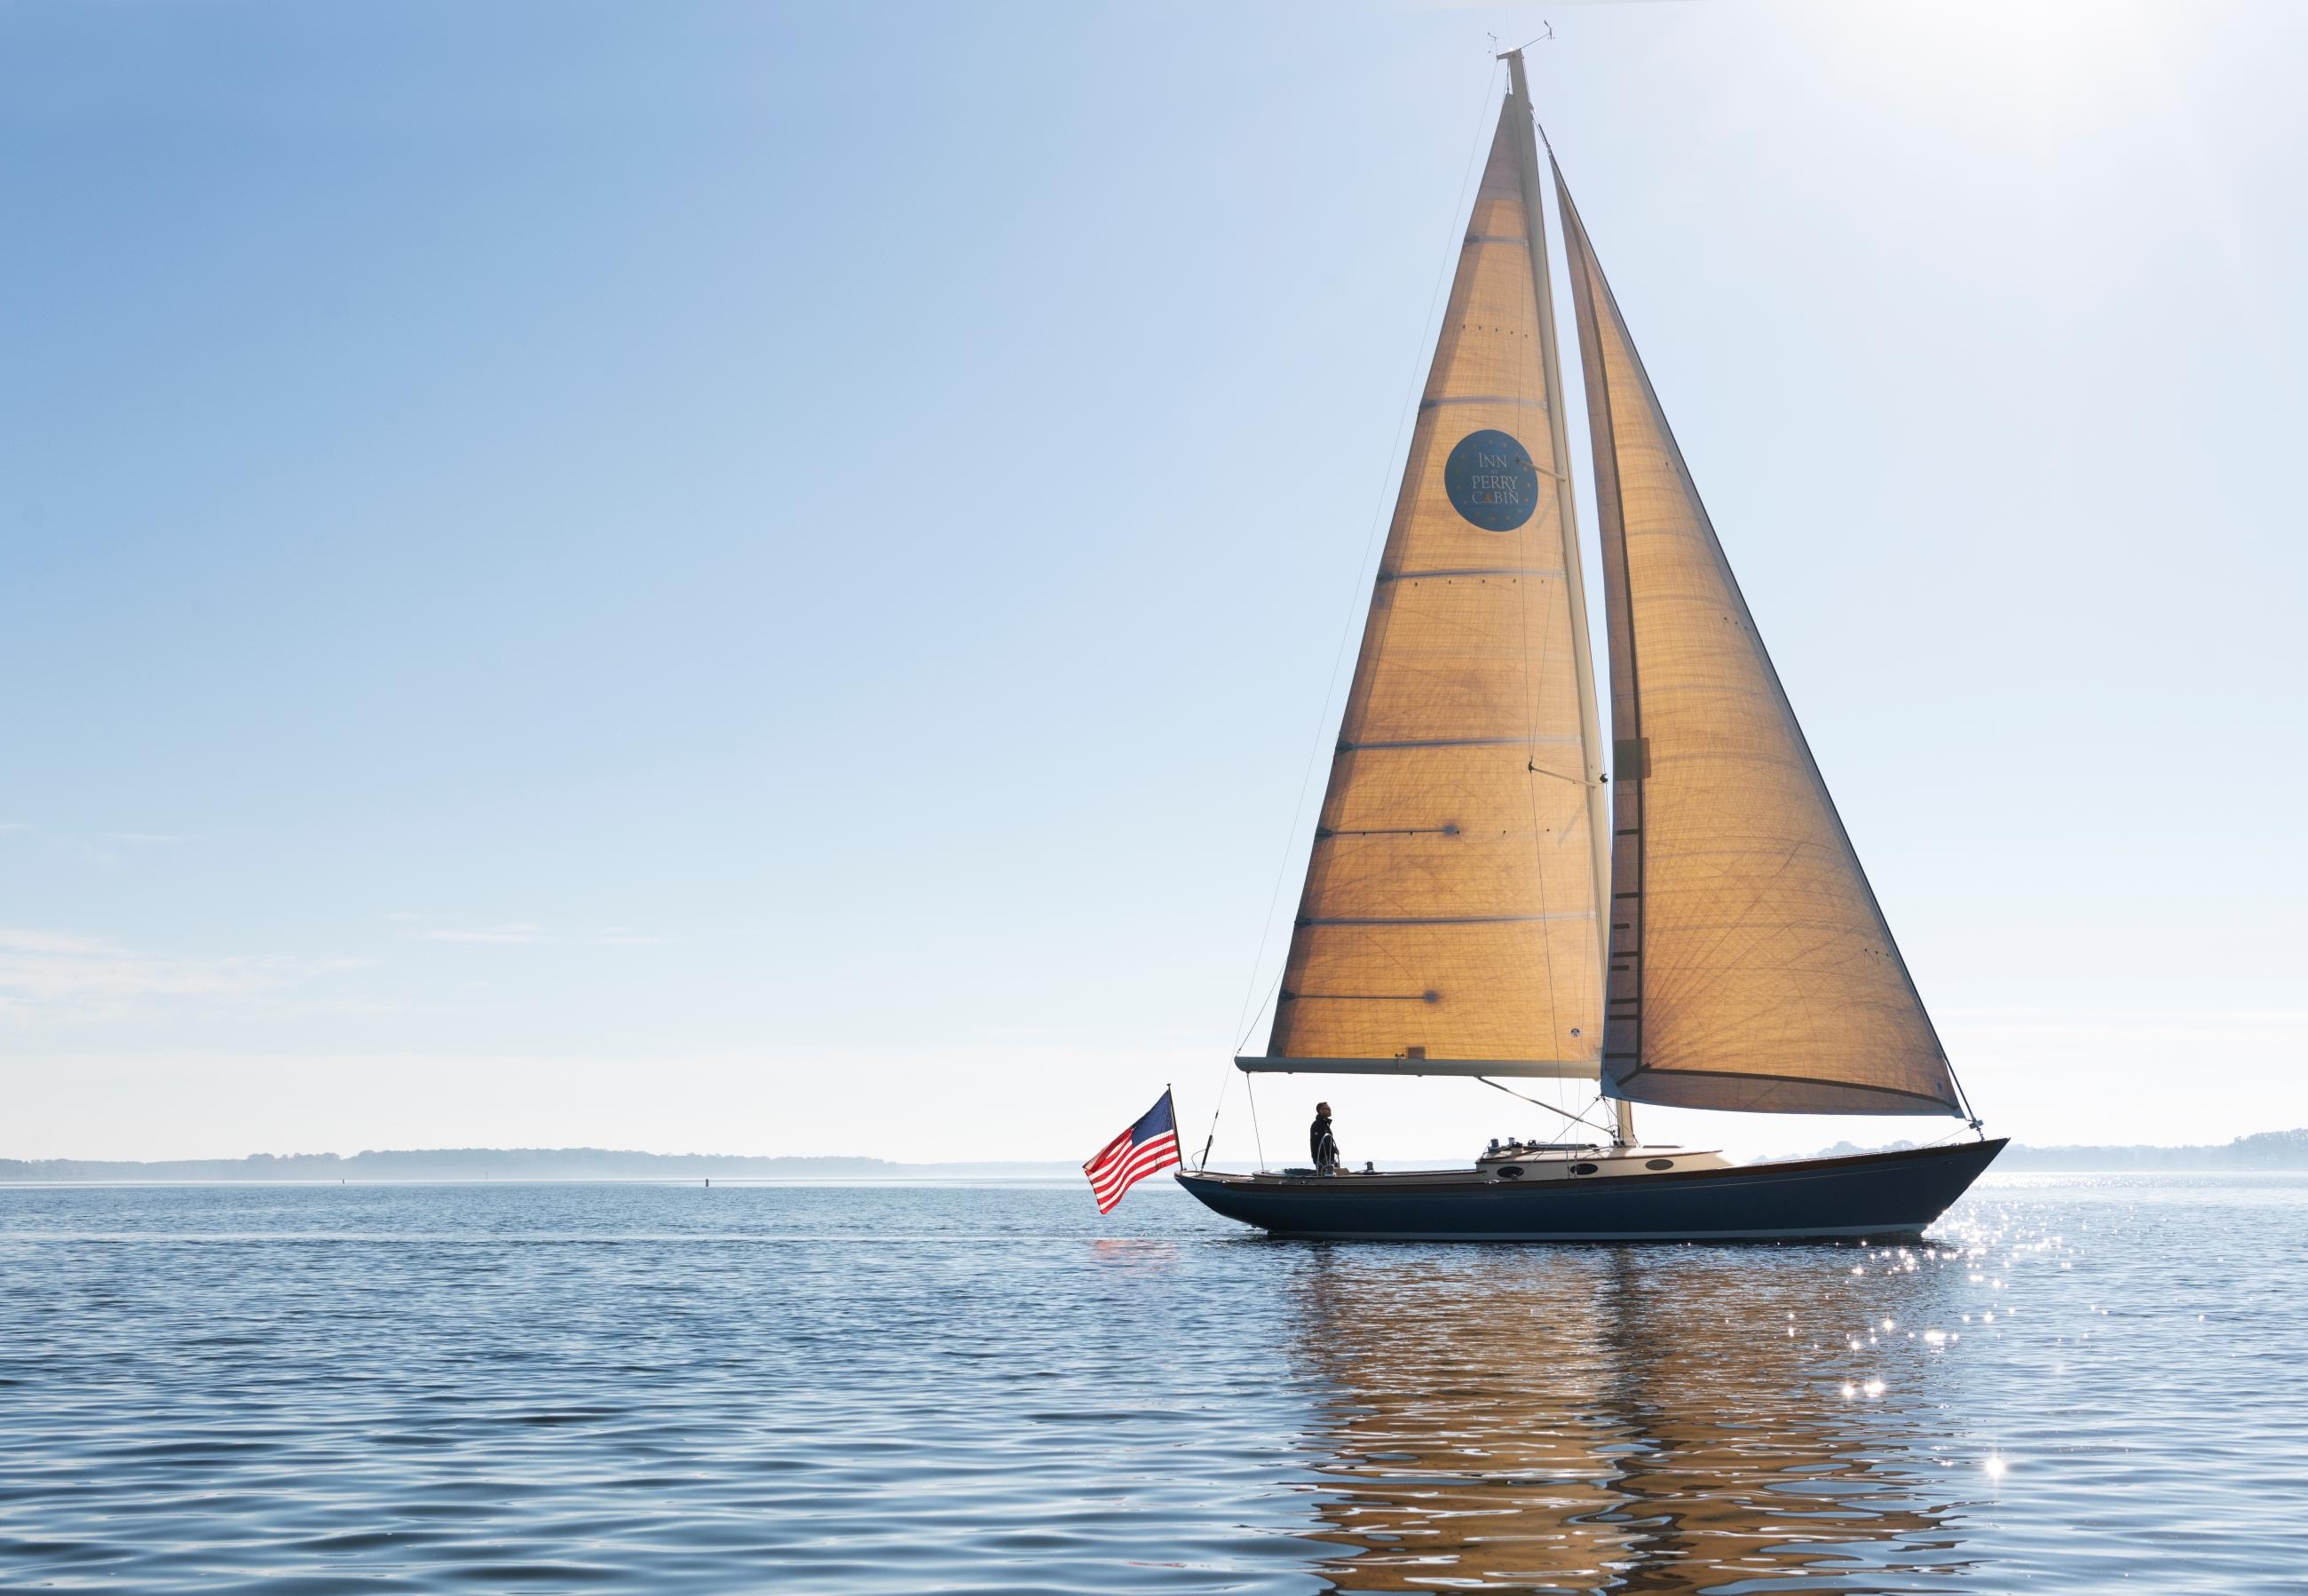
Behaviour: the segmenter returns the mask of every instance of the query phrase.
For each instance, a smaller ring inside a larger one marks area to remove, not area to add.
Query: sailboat
[[[1691,478],[1549,144],[1545,152],[1573,293],[1599,530],[1613,740],[1606,770],[1562,391],[1536,123],[1521,51],[1505,52],[1510,84],[1468,222],[1374,585],[1264,1053],[1236,1058],[1243,1072],[1596,1081],[1607,1123],[1563,1113],[1569,1134],[1493,1144],[1466,1169],[1178,1171],[1180,1183],[1216,1212],[1279,1234],[1306,1237],[1563,1240],[1889,1238],[1916,1236],[1961,1195],[2006,1143],[1982,1134],[1831,799]],[[1868,1154],[1739,1165],[1715,1151],[1641,1144],[1632,1123],[1636,1103],[1752,1113],[1955,1115],[1976,1140]]]

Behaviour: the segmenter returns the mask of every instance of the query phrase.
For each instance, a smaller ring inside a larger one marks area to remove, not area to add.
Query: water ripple
[[[2298,1591],[2308,1503],[2308,1376],[2298,1345],[2308,1182],[2295,1178],[2020,1177],[1987,1181],[1922,1248],[1455,1247],[1274,1244],[1230,1229],[1155,1182],[1104,1221],[1074,1188],[548,1186],[5,1188],[0,1205],[0,1587],[146,1592],[526,1591],[1089,1592],[1543,1591]]]

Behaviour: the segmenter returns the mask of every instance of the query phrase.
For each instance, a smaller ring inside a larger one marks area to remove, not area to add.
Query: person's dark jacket
[[[1328,1115],[1318,1115],[1310,1127],[1310,1150],[1315,1169],[1322,1169],[1333,1167],[1339,1162],[1339,1149],[1331,1132],[1331,1123]]]

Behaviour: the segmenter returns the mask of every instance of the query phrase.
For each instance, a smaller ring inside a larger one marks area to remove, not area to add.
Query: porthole
[[[1664,1170],[1674,1168],[1674,1160],[1666,1159],[1656,1158],[1647,1160],[1646,1168],[1652,1170]]]
[[[1523,1178],[1525,1172],[1521,1167],[1514,1165],[1506,1165],[1499,1168],[1495,1172],[1499,1179],[1518,1180]]]
[[[1598,1172],[1598,1165],[1589,1162],[1581,1162],[1572,1166],[1572,1173],[1576,1176],[1592,1175]]]

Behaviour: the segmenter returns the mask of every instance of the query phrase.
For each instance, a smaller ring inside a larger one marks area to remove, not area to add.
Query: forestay
[[[1650,1103],[1748,1111],[1916,1114],[1963,1112],[1942,1048],[1755,628],[1557,168],[1554,174],[1580,330],[1600,520],[1615,738],[1613,897],[1603,1080],[1607,1095]]]

